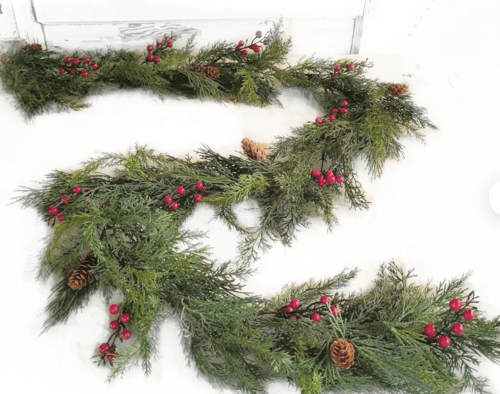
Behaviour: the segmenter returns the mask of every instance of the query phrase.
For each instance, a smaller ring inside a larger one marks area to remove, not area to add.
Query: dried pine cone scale
[[[190,71],[196,72],[204,74],[207,78],[212,79],[212,80],[218,78],[220,74],[220,70],[218,68],[209,66],[197,65],[190,65]]]
[[[330,348],[330,357],[332,361],[340,368],[345,369],[349,369],[354,363],[354,356],[355,350],[352,344],[345,340],[341,339],[337,339],[331,343]]]
[[[264,144],[258,143],[247,138],[242,139],[242,148],[245,154],[251,159],[259,161],[264,161],[267,156],[267,150]]]
[[[408,93],[409,90],[407,85],[401,84],[393,84],[388,87],[388,90],[390,94],[396,97],[398,97],[404,94]]]
[[[80,290],[85,286],[93,282],[94,278],[93,274],[89,271],[95,266],[96,261],[95,257],[87,255],[83,260],[73,272],[71,276],[68,281],[68,285],[71,289],[76,290]]]
[[[43,50],[41,44],[35,43],[33,44],[29,44],[22,46],[22,49],[26,51],[35,52],[39,52]]]

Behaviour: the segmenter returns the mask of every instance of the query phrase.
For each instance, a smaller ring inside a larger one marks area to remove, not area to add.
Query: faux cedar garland
[[[43,50],[34,44],[2,57],[2,79],[29,117],[53,108],[83,108],[82,97],[106,87],[139,87],[161,95],[183,95],[264,105],[278,101],[278,85],[298,88],[315,98],[327,114],[294,130],[291,136],[279,138],[270,148],[246,139],[241,143],[245,155],[224,157],[206,147],[198,151],[199,160],[180,159],[139,147],[129,154],[105,154],[72,173],[56,171],[37,189],[25,189],[20,201],[27,207],[34,207],[54,230],[41,262],[41,276],[54,275],[62,278],[55,287],[45,328],[66,320],[99,290],[108,298],[117,290],[124,296],[121,305],[110,305],[112,336],[97,348],[96,362],[112,366],[110,378],[126,372],[131,365],[140,363],[149,374],[161,321],[175,314],[182,324],[185,350],[200,372],[217,385],[228,386],[250,393],[265,392],[266,382],[282,377],[308,393],[382,390],[397,393],[452,393],[468,389],[487,393],[486,382],[474,374],[482,354],[497,363],[500,359],[499,319],[488,320],[477,308],[477,297],[464,286],[467,276],[434,287],[411,284],[411,275],[392,263],[381,266],[372,289],[348,294],[343,291],[357,271],[346,271],[326,280],[289,286],[271,300],[243,293],[243,282],[258,248],[266,249],[274,239],[290,244],[298,227],[306,226],[311,215],[321,215],[329,226],[335,223],[334,200],[345,197],[355,209],[369,206],[354,172],[354,160],[363,156],[374,175],[380,176],[385,160],[400,158],[403,149],[399,139],[405,134],[420,138],[419,128],[435,128],[412,101],[407,87],[370,80],[363,75],[365,63],[307,58],[294,66],[284,65],[291,41],[282,39],[279,24],[263,37],[259,31],[252,43],[217,43],[193,55],[190,41],[185,49],[177,50],[169,37],[148,48],[145,55],[125,51],[66,55]],[[241,262],[216,264],[197,243],[204,233],[179,229],[198,203],[209,203],[217,216],[242,234]],[[244,228],[231,208],[248,198],[255,202],[261,221],[256,228]],[[112,176],[99,171],[105,167],[115,168]],[[131,346],[118,345],[132,339]]]

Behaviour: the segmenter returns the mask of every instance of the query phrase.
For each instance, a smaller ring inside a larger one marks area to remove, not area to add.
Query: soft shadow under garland
[[[487,393],[487,383],[474,373],[482,355],[496,362],[500,360],[499,319],[488,320],[477,307],[477,296],[465,288],[466,276],[436,286],[412,284],[411,275],[391,263],[381,266],[372,288],[358,293],[346,293],[344,289],[357,272],[345,270],[333,278],[286,287],[280,294],[269,300],[243,292],[244,277],[250,274],[249,264],[275,241],[290,245],[298,228],[306,226],[313,215],[322,217],[328,226],[335,224],[334,203],[342,197],[354,208],[369,207],[354,169],[354,161],[362,157],[375,177],[381,174],[385,161],[402,157],[401,137],[408,134],[421,139],[420,128],[435,128],[412,101],[406,85],[379,82],[364,77],[365,62],[306,59],[293,66],[285,65],[291,42],[282,38],[279,24],[264,35],[259,31],[251,42],[217,43],[193,54],[191,40],[185,49],[175,49],[175,37],[167,37],[148,47],[145,55],[126,51],[62,54],[45,50],[33,43],[0,58],[2,82],[14,93],[21,109],[30,117],[51,109],[82,109],[81,98],[105,88],[143,88],[161,96],[180,95],[265,106],[277,101],[279,85],[296,88],[316,99],[326,114],[266,146],[244,138],[241,155],[224,157],[204,146],[198,153],[199,159],[177,158],[141,146],[126,154],[109,153],[88,161],[82,169],[73,172],[55,171],[36,189],[25,188],[19,200],[25,207],[34,207],[54,229],[42,259],[40,275],[60,277],[49,306],[45,330],[68,319],[70,314],[85,306],[91,296],[100,291],[108,298],[117,291],[123,296],[122,304],[109,306],[111,336],[97,348],[96,363],[112,366],[110,378],[125,373],[131,365],[140,363],[147,374],[151,371],[160,325],[163,320],[174,315],[182,323],[184,349],[200,372],[215,384],[253,393],[265,392],[268,380],[285,378],[308,394],[325,392],[372,391],[419,393],[453,393],[468,389]],[[199,203],[212,205],[215,216],[242,234],[239,262],[218,264],[208,258],[206,249],[197,246],[204,233],[180,230],[183,223]],[[236,204],[251,200],[261,220],[255,228],[242,227],[233,209]]]

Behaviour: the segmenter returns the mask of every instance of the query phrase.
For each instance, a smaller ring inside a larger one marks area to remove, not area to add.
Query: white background
[[[345,267],[358,267],[363,270],[352,286],[353,290],[369,286],[380,263],[393,259],[406,268],[415,267],[421,282],[432,279],[436,282],[473,270],[469,284],[481,295],[481,306],[490,318],[500,314],[500,288],[498,284],[500,216],[493,211],[488,200],[489,189],[500,177],[498,114],[500,80],[498,76],[500,30],[497,23],[499,10],[497,1],[405,1],[374,0],[365,27],[359,59],[368,57],[376,63],[369,75],[388,81],[407,81],[418,104],[427,107],[431,118],[439,127],[440,131],[426,131],[426,145],[405,138],[406,159],[388,163],[381,179],[371,180],[359,162],[359,175],[372,204],[368,211],[351,211],[341,205],[338,210],[340,224],[329,234],[319,220],[314,220],[310,229],[301,232],[291,249],[277,245],[257,262],[258,274],[249,280],[247,290],[271,295],[287,283],[333,275]],[[50,231],[32,210],[21,210],[19,205],[7,205],[19,185],[36,186],[35,182],[54,169],[69,170],[100,151],[123,152],[137,142],[179,157],[206,143],[217,151],[227,154],[239,150],[239,142],[244,136],[267,143],[320,114],[316,105],[289,91],[283,94],[284,110],[274,107],[265,109],[183,100],[160,101],[142,92],[124,92],[89,98],[92,108],[76,113],[54,114],[38,117],[33,124],[26,124],[10,102],[12,96],[0,90],[0,157],[3,173],[0,188],[2,272],[0,276],[2,356],[0,363],[3,387],[9,392],[37,391],[59,393],[149,392],[158,390],[174,393],[218,393],[187,364],[179,343],[179,330],[175,319],[165,323],[161,338],[161,358],[154,365],[152,376],[145,378],[140,368],[132,369],[126,378],[106,384],[107,370],[96,368],[90,360],[98,344],[109,336],[109,316],[101,299],[97,296],[83,312],[71,317],[67,325],[60,325],[39,337],[52,282],[36,282],[37,258]],[[214,257],[224,260],[235,256],[237,237],[211,218],[209,208],[202,205],[185,227],[208,229]],[[257,17],[288,15],[320,16],[324,12],[335,12],[331,2],[272,3],[255,1],[241,6],[241,12],[254,12]],[[295,31],[291,37],[300,43],[298,56],[309,54],[307,42],[328,54],[328,43],[311,27],[311,31]],[[500,367],[484,361],[479,372],[490,379],[493,392],[500,393]],[[202,14],[207,18],[215,18],[233,3],[212,0]],[[268,386],[271,393],[293,393],[297,390],[281,381]],[[204,35],[212,41],[226,37]],[[82,0],[78,5],[85,13],[86,5]]]

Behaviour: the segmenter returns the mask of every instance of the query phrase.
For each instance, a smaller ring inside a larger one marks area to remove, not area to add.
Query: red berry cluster
[[[90,72],[95,71],[99,68],[99,64],[95,62],[91,61],[90,57],[77,58],[73,58],[67,55],[64,59],[64,65],[57,71],[62,75],[66,73],[73,75],[79,75],[86,79],[90,74]]]
[[[363,72],[365,67],[367,67],[367,62],[365,61],[361,61],[363,62],[355,63],[345,63],[341,65],[337,63],[334,67],[334,72],[331,78],[335,82],[341,74],[346,73],[350,73],[354,72],[361,73]]]
[[[178,201],[174,201],[174,197],[178,198],[179,199],[186,194],[186,190],[183,186],[179,186],[176,190],[176,194],[173,196],[167,195],[164,199],[165,204],[167,204],[171,210],[175,211],[180,208],[180,204]],[[195,187],[198,193],[194,195],[193,200],[196,203],[200,203],[203,198],[202,194],[206,193],[203,182],[196,182]]]
[[[314,170],[311,172],[311,176],[317,180],[317,184],[320,188],[324,188],[328,185],[341,184],[344,182],[344,177],[341,175],[336,175],[331,171],[327,171],[323,174],[318,170]]]
[[[54,224],[56,219],[60,222],[64,221],[65,219],[65,215],[59,210],[61,209],[56,206],[51,206],[48,211],[51,218],[54,218]],[[61,197],[61,204],[66,205],[70,204],[71,203],[71,199],[69,196],[65,195]],[[81,194],[83,190],[80,186],[75,186],[72,191],[76,194]]]
[[[442,327],[439,331],[436,329],[436,325],[432,324],[427,324],[424,328],[424,333],[430,341],[437,337],[438,345],[444,348],[451,346],[451,340],[449,336],[441,334],[446,334],[448,330],[455,335],[461,335],[465,330],[464,325],[456,321],[462,316],[465,321],[472,321],[475,316],[474,310],[468,307],[474,299],[472,292],[468,298],[464,306],[460,300],[456,298],[451,300],[449,304],[449,311],[447,312],[443,322]]]
[[[165,34],[163,39],[157,40],[156,45],[148,45],[146,48],[147,52],[146,59],[147,62],[151,62],[156,64],[160,63],[162,59],[158,56],[158,52],[162,50],[168,49],[173,47],[173,43],[177,40],[177,35],[170,36]]]
[[[116,351],[116,347],[115,342],[118,337],[120,341],[131,339],[132,332],[125,326],[131,322],[131,315],[128,313],[123,313],[115,319],[110,322],[110,329],[114,331],[110,337],[107,342],[101,344],[98,349],[99,356],[101,361],[105,363],[106,356],[111,365],[115,362],[118,355],[120,355]],[[109,307],[109,313],[112,315],[118,315],[120,311],[120,307],[116,304],[114,304]]]
[[[350,104],[345,100],[341,102],[341,109],[336,108],[332,109],[332,113],[328,115],[324,115],[316,118],[316,124],[321,125],[328,121],[330,122],[334,122],[339,114],[344,115],[348,112],[347,106]]]
[[[300,318],[307,317],[316,322],[320,322],[324,314],[331,315],[335,317],[340,316],[340,306],[342,306],[344,301],[343,299],[336,300],[334,296],[333,302],[331,296],[323,295],[318,302],[312,303],[306,307],[302,308],[302,304],[300,300],[296,299],[292,299],[288,305],[281,308],[274,314],[282,315],[286,318],[294,321]]]
[[[244,41],[240,40],[237,45],[235,51],[240,53],[240,54],[244,56],[248,55],[248,53],[247,49],[251,49],[253,52],[258,53],[264,48],[258,44],[261,44],[265,46],[269,45],[269,40],[267,39],[260,39],[264,36],[261,30],[257,31],[255,37],[252,41],[248,46],[246,46]]]

